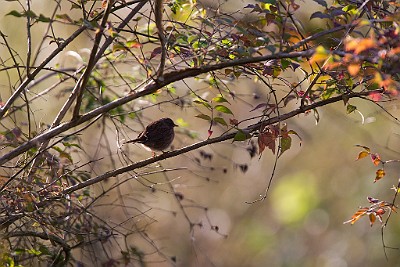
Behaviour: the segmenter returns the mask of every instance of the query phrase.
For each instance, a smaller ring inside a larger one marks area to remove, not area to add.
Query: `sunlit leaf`
[[[330,57],[330,55],[326,49],[322,46],[318,46],[315,50],[315,52],[313,56],[312,56],[310,60],[310,64],[317,63],[323,61],[324,61]]]
[[[376,176],[374,182],[374,183],[381,179],[385,176],[385,171],[382,169],[378,169],[376,172]]]
[[[221,96],[216,96],[218,97],[215,97],[211,100],[214,102],[220,103],[227,102],[228,102],[225,98]]]
[[[223,105],[216,105],[214,108],[218,111],[223,112],[221,113],[231,114],[233,115],[232,111],[227,107]]]
[[[371,159],[374,165],[377,166],[381,163],[381,159],[379,155],[380,154],[375,153],[371,153],[371,155],[370,153]]]
[[[175,123],[180,127],[188,127],[189,125],[183,118],[179,118],[175,120]]]
[[[352,51],[356,54],[359,54],[366,50],[373,48],[376,48],[377,46],[376,40],[372,38],[348,38],[347,40],[346,38],[345,49],[348,51]]]
[[[351,76],[354,76],[358,74],[361,67],[360,64],[350,64],[348,67],[348,71]]]
[[[361,151],[358,156],[356,160],[359,160],[366,157],[370,154],[368,151]]]
[[[211,105],[209,103],[202,99],[198,98],[194,100],[193,99],[193,103],[200,104],[208,108],[211,108]]]
[[[355,222],[359,220],[362,216],[366,215],[368,210],[369,210],[369,208],[363,207],[364,208],[360,208],[357,212],[353,214],[351,219],[347,221],[344,222],[344,224],[349,223],[353,225]]]
[[[139,42],[135,40],[130,40],[132,41],[127,41],[126,44],[127,47],[134,48],[140,48],[144,45]]]

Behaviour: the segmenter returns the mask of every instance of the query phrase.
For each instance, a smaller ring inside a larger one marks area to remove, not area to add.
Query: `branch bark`
[[[115,170],[110,171],[81,183],[69,187],[63,191],[64,194],[68,194],[78,190],[97,183],[109,178],[117,176],[126,172],[134,170],[148,165],[165,159],[174,157],[210,144],[217,143],[228,140],[233,139],[238,131],[234,131],[222,135],[218,137],[212,138],[172,151],[163,153],[163,154],[141,161],[135,163]],[[348,100],[348,99],[366,96],[372,93],[383,93],[383,89],[378,89],[378,90],[344,94],[314,103],[306,106],[302,106],[292,111],[249,126],[241,130],[248,133],[254,132],[262,126],[270,125],[276,123],[281,122],[298,115],[314,109],[320,107],[337,102],[341,101],[344,99]]]
[[[85,123],[98,116],[140,97],[156,92],[159,89],[176,81],[182,80],[186,78],[193,77],[212,71],[223,69],[227,67],[239,66],[242,65],[275,59],[288,58],[308,57],[315,52],[312,49],[304,51],[287,53],[279,53],[271,55],[249,58],[234,60],[212,65],[208,65],[197,68],[192,68],[171,72],[164,75],[164,79],[162,81],[157,79],[148,81],[142,88],[122,97],[95,109],[83,115],[72,121],[63,123],[52,128],[46,132],[38,135],[20,146],[0,157],[0,165],[4,164],[10,160],[34,147],[40,146],[40,144],[83,123]]]

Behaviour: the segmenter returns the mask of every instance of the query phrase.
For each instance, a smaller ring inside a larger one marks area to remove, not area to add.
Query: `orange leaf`
[[[349,74],[352,76],[354,76],[358,74],[360,69],[360,65],[358,64],[350,64],[348,67]]]
[[[376,220],[376,216],[375,215],[371,213],[370,215],[369,213],[370,226],[372,227],[374,223]]]
[[[359,54],[364,51],[368,49],[377,47],[376,41],[372,38],[358,38],[356,39],[351,39],[346,42],[345,49],[348,51],[354,51],[355,54]]]
[[[375,153],[371,153],[371,155],[370,153],[371,159],[374,165],[377,166],[381,163],[381,159],[379,155],[380,154]]]
[[[382,169],[378,169],[376,172],[376,177],[374,181],[374,183],[381,179],[385,176],[385,171]]]
[[[355,214],[353,214],[351,219],[345,222],[344,223],[344,224],[348,223],[352,223],[350,224],[352,225],[363,216],[367,214],[367,211],[370,209],[365,207],[364,208],[360,208]]]
[[[369,152],[365,151],[361,151],[363,152],[360,152],[356,160],[359,160],[368,156],[369,154]]]

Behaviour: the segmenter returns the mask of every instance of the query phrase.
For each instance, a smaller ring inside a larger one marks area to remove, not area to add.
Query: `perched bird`
[[[146,147],[153,151],[162,151],[166,149],[170,146],[174,139],[175,134],[174,131],[174,127],[177,126],[172,119],[168,118],[163,118],[153,122],[146,127],[144,131],[140,133],[136,139],[127,141],[126,143],[141,143]]]

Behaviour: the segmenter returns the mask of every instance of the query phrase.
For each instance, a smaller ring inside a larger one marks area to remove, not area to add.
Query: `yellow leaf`
[[[370,215],[369,213],[370,226],[372,227],[374,223],[376,220],[376,216],[375,215],[371,213]]]
[[[325,60],[329,58],[330,55],[329,54],[326,49],[322,46],[318,46],[315,51],[314,55],[312,56],[310,60],[310,64],[317,62],[320,62]]]
[[[379,180],[383,178],[385,175],[385,171],[382,169],[378,169],[376,172],[376,177],[374,181],[374,183]]]
[[[356,160],[359,160],[368,156],[369,154],[369,152],[365,151],[361,151],[363,152],[360,152]]]

